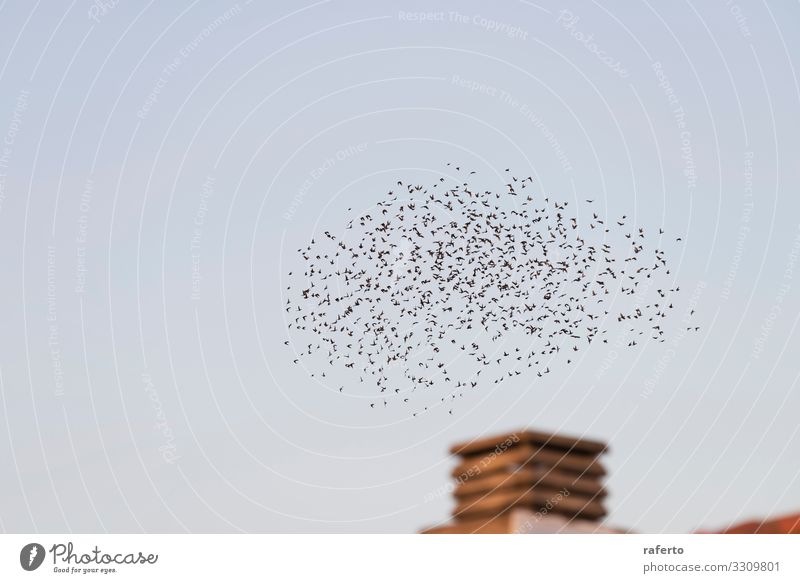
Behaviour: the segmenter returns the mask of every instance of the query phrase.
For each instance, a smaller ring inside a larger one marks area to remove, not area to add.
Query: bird
[[[528,371],[541,379],[560,364],[577,362],[569,356],[587,348],[596,338],[608,345],[608,332],[624,325],[638,337],[664,339],[663,321],[672,310],[679,287],[649,282],[668,282],[668,252],[650,240],[648,229],[640,225],[627,226],[628,215],[609,221],[593,210],[587,223],[567,200],[551,194],[534,192],[533,179],[510,175],[495,190],[469,184],[481,175],[459,163],[446,163],[456,171],[456,178],[436,177],[432,186],[404,177],[374,203],[378,210],[349,218],[339,232],[334,226],[296,251],[304,269],[292,268],[285,311],[290,339],[283,344],[305,348],[292,360],[322,378],[333,369],[354,382],[371,387],[387,408],[396,400],[408,404],[424,391],[440,390],[441,402],[450,403],[464,395],[462,389],[504,384]],[[610,315],[607,304],[614,298],[628,299],[616,315]],[[670,300],[641,302],[645,294]],[[630,339],[625,343],[635,347],[638,341]],[[429,409],[412,410],[413,416]],[[580,198],[590,205],[595,199]]]

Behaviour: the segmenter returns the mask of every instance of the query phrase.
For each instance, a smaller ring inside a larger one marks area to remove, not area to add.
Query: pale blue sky
[[[609,523],[647,532],[680,532],[800,509],[798,350],[800,215],[798,54],[797,2],[497,2],[154,3],[75,1],[70,2],[0,2],[0,411],[0,529],[8,531],[116,531],[411,532],[447,517],[451,500],[434,494],[449,482],[448,445],[462,438],[530,426],[609,440]],[[294,250],[317,233],[344,227],[347,207],[369,209],[396,180],[433,181],[450,160],[477,170],[488,183],[506,166],[535,177],[537,190],[568,200],[595,197],[607,215],[625,214],[684,235],[685,245],[674,250],[672,276],[685,294],[679,312],[694,297],[701,333],[614,354],[599,346],[546,380],[527,378],[465,398],[454,417],[439,409],[414,419],[400,407],[368,411],[363,400],[332,393],[290,362],[281,308],[286,273],[299,265]]]

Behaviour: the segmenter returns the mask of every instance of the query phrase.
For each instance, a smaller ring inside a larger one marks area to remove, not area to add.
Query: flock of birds
[[[294,363],[310,368],[312,376],[326,377],[332,367],[341,367],[353,381],[363,383],[377,391],[369,402],[372,408],[397,400],[407,403],[415,391],[445,388],[440,400],[447,402],[487,384],[497,384],[521,375],[535,379],[551,373],[556,365],[572,363],[578,352],[594,342],[609,343],[609,330],[617,326],[628,347],[647,339],[664,342],[664,324],[679,288],[667,288],[670,273],[664,251],[651,246],[643,228],[631,225],[627,216],[605,221],[593,209],[593,200],[585,200],[589,210],[571,215],[568,203],[532,192],[532,177],[518,178],[508,172],[508,182],[500,193],[471,188],[464,177],[473,175],[453,166],[463,176],[449,187],[443,177],[429,188],[400,181],[372,210],[350,220],[342,234],[324,232],[298,251],[304,262],[303,273],[288,273],[294,281],[288,287],[285,311]],[[657,244],[667,239],[659,228]]]

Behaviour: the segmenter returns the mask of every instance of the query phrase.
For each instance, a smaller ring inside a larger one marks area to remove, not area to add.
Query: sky
[[[131,2],[112,0],[53,2],[0,2],[0,461],[0,530],[7,532],[411,532],[447,520],[452,505],[448,448],[454,441],[529,428],[598,438],[609,443],[606,524],[643,532],[684,532],[800,510],[798,322],[800,315],[800,87],[797,76],[800,6],[795,2],[454,2]],[[448,161],[472,169],[488,187],[501,187],[504,168],[533,178],[534,191],[568,201],[593,198],[606,216],[626,215],[638,224],[675,233],[684,240],[670,249],[671,277],[681,291],[675,313],[695,309],[696,335],[673,329],[663,343],[595,345],[545,379],[525,376],[466,395],[450,416],[443,406],[414,417],[408,407],[368,408],[369,386],[341,394],[294,363],[283,311],[289,272],[303,267],[296,250],[326,230],[340,233],[353,213],[370,212],[397,180],[429,184],[449,173]]]

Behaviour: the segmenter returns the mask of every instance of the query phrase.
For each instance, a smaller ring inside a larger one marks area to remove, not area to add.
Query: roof
[[[754,520],[737,524],[718,532],[721,534],[800,534],[800,513],[799,513],[771,519],[759,521]]]

